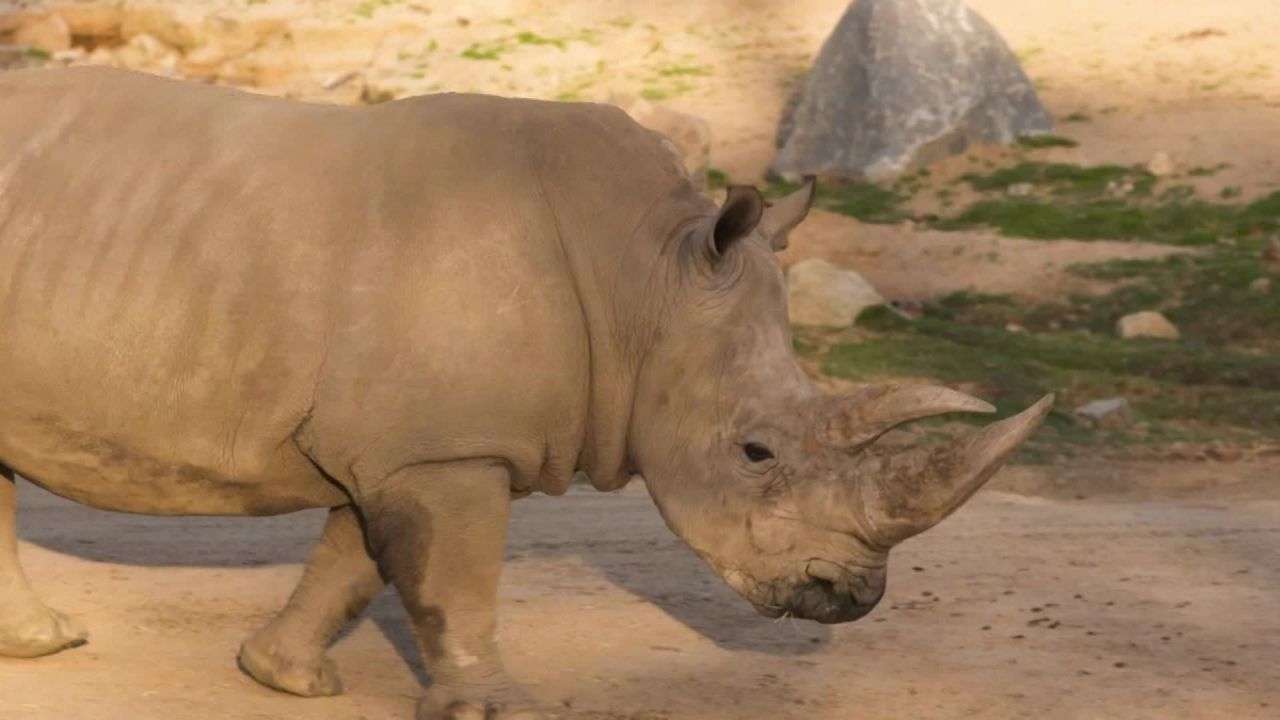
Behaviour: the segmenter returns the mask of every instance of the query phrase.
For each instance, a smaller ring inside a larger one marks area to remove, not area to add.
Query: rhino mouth
[[[770,619],[789,617],[810,620],[824,624],[837,624],[855,621],[869,614],[883,598],[886,586],[884,568],[869,568],[870,573],[830,572],[840,566],[822,561],[811,561],[803,579],[783,587],[775,586],[770,602],[751,602],[757,612]]]

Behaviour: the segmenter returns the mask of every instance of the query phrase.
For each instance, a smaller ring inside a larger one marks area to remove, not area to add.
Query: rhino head
[[[906,449],[877,442],[886,432],[904,423],[949,413],[990,413],[995,409],[982,400],[939,386],[885,384],[834,397],[816,391],[794,358],[788,323],[784,276],[772,253],[785,247],[788,233],[806,217],[815,191],[812,179],[796,193],[769,205],[753,187],[731,187],[723,205],[681,228],[665,283],[665,326],[638,375],[630,438],[633,461],[668,525],[734,589],[767,616],[791,615],[828,624],[855,620],[867,614],[884,595],[888,554],[894,545],[937,524],[973,495],[1049,412],[1051,395],[1022,413],[950,442]]]

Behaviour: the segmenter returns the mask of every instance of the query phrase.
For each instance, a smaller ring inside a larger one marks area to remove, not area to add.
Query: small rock
[[[1241,460],[1244,455],[1244,450],[1236,445],[1225,443],[1215,443],[1208,446],[1205,451],[1206,454],[1209,459],[1222,462],[1235,462]]]
[[[12,38],[14,43],[49,53],[53,53],[67,50],[71,47],[71,32],[66,22],[60,15],[49,14],[40,17],[20,27],[13,33]]]
[[[1158,177],[1166,177],[1173,174],[1176,170],[1176,166],[1172,158],[1165,151],[1160,151],[1154,155],[1147,165],[1147,170],[1152,174]]]
[[[884,298],[856,272],[839,267],[820,258],[812,258],[797,263],[790,268],[787,275],[789,317],[793,324],[819,327],[842,328],[850,326],[864,309],[884,303]]]
[[[705,188],[712,140],[710,126],[706,121],[698,117],[655,104],[641,97],[628,95],[616,95],[609,98],[609,103],[620,108],[639,124],[670,139],[674,145],[685,169],[696,187],[700,189]]]
[[[86,59],[87,63],[95,65],[113,65],[116,61],[115,57],[111,51],[104,47],[98,47],[89,53]]]
[[[86,50],[80,47],[72,47],[66,50],[56,52],[52,54],[52,59],[58,62],[70,64],[79,63],[83,62],[87,56]]]
[[[1114,180],[1109,181],[1105,189],[1106,194],[1113,197],[1125,197],[1131,194],[1135,189],[1133,183],[1126,181],[1124,182]]]
[[[1260,277],[1249,284],[1249,294],[1254,295],[1263,296],[1270,295],[1272,283],[1270,277]]]
[[[196,79],[214,79],[218,76],[221,66],[228,60],[227,55],[217,44],[211,44],[196,49],[181,59],[177,66],[184,76]]]
[[[1180,334],[1176,326],[1160,313],[1153,311],[1143,311],[1122,317],[1117,323],[1116,333],[1123,338],[1143,338],[1178,339]]]
[[[1126,399],[1122,397],[1117,397],[1091,402],[1074,410],[1074,416],[1097,428],[1106,429],[1117,429],[1130,426],[1133,422],[1131,407]]]
[[[1264,248],[1261,255],[1261,261],[1264,266],[1276,270],[1280,270],[1280,236],[1273,236]]]
[[[71,35],[79,37],[110,38],[119,36],[124,13],[123,8],[117,5],[102,3],[72,3],[59,5],[54,11],[68,24]]]
[[[1005,325],[1005,330],[1012,333],[1023,334],[1027,333],[1027,329],[1023,326],[1017,323],[1009,323]]]
[[[922,318],[924,314],[924,305],[918,301],[909,299],[894,299],[889,301],[884,305],[895,314],[904,319],[912,321],[917,320]]]
[[[135,68],[145,68],[168,62],[176,61],[176,55],[171,48],[153,36],[144,33],[133,36],[126,44],[115,51],[115,57],[118,62],[128,67]]]
[[[1020,182],[1009,185],[1006,189],[1006,194],[1011,197],[1025,197],[1030,195],[1034,191],[1034,186],[1028,182]]]

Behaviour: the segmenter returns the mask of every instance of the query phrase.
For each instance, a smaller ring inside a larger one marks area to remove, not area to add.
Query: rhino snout
[[[811,563],[806,576],[780,592],[774,590],[777,601],[766,605],[754,604],[757,611],[766,617],[777,618],[785,615],[826,624],[835,624],[855,621],[869,614],[884,596],[886,584],[884,567],[853,573],[843,573],[837,577],[829,571],[834,564],[817,561]],[[816,563],[821,568],[815,573],[812,568]]]

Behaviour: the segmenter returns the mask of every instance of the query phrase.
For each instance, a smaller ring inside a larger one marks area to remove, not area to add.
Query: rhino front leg
[[[45,606],[35,593],[18,562],[15,526],[16,491],[14,474],[6,467],[0,465],[0,656],[25,658],[42,656],[85,644],[88,634],[79,624],[60,613]]]
[[[336,666],[325,654],[332,637],[350,621],[360,615],[385,585],[367,552],[363,533],[354,509],[349,505],[330,510],[320,541],[309,555],[302,579],[281,612],[242,645],[238,658],[241,668],[257,681],[269,687],[305,697],[338,695],[343,690]]]
[[[484,461],[409,466],[379,484],[362,504],[374,553],[384,574],[397,589],[413,625],[416,639],[431,681],[417,709],[417,720],[536,720],[543,718],[530,698],[507,678],[495,644],[497,592],[511,499],[509,471],[500,464]]]

